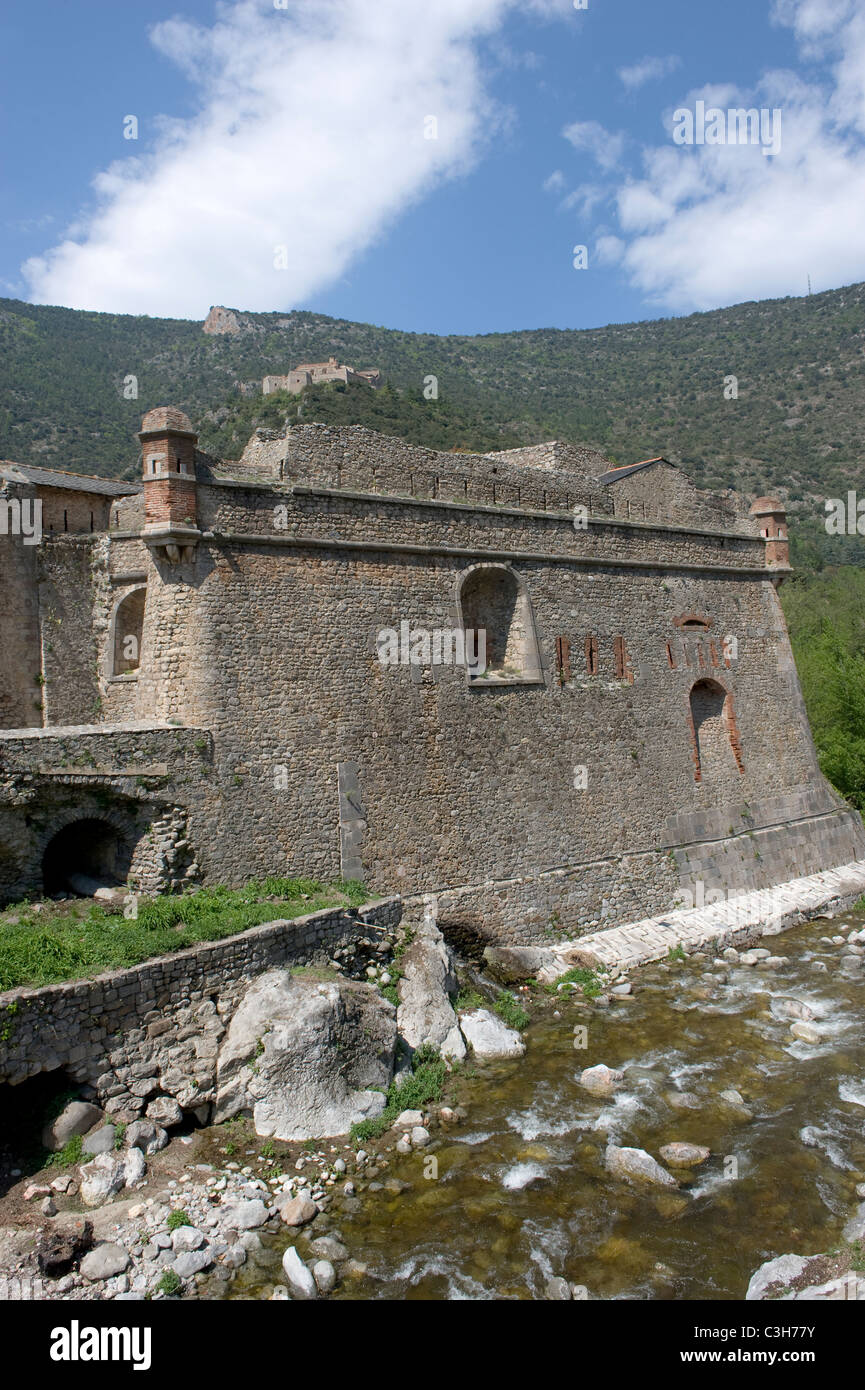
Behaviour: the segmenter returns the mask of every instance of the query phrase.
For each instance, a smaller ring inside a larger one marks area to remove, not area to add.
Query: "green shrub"
[[[164,1294],[168,1295],[172,1295],[178,1291],[181,1287],[181,1281],[175,1270],[169,1269],[162,1274],[157,1286],[158,1290]]]
[[[447,1074],[447,1064],[434,1047],[426,1044],[416,1050],[412,1058],[412,1073],[404,1078],[398,1086],[394,1080],[389,1087],[385,1109],[379,1116],[352,1126],[350,1138],[357,1143],[377,1137],[389,1128],[404,1109],[422,1109],[430,1103],[440,1098]]]
[[[193,1225],[192,1221],[186,1212],[181,1209],[175,1209],[170,1212],[166,1223],[169,1231],[173,1231],[179,1228]]]
[[[518,1030],[524,1029],[530,1021],[530,1016],[510,991],[502,991],[494,1005],[494,1010],[508,1026]]]

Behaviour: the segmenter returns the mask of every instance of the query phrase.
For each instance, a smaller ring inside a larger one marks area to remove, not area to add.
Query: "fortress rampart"
[[[595,451],[556,443],[483,456],[435,453],[358,428],[309,425],[256,434],[237,465],[188,451],[191,427],[178,411],[147,416],[141,491],[114,500],[107,532],[39,546],[37,591],[65,594],[59,646],[44,665],[44,722],[96,723],[88,739],[126,738],[119,726],[138,720],[183,750],[183,776],[136,794],[128,840],[148,815],[168,817],[190,852],[178,874],[142,859],[141,886],[197,880],[234,883],[272,873],[362,878],[373,891],[439,895],[440,921],[456,937],[539,942],[665,911],[695,878],[738,892],[863,857],[862,822],[820,775],[775,586],[789,572],[783,511],[773,500],[701,493],[665,459],[615,470]],[[380,635],[465,630],[486,633],[487,666],[474,672],[435,657],[419,637],[415,659],[383,664]],[[20,826],[3,841],[1,888],[7,895],[39,888],[39,858],[47,848]],[[29,786],[48,832],[62,774],[57,768]],[[15,773],[30,735],[8,732],[0,743],[0,767]],[[112,807],[130,793],[107,775],[93,782]],[[185,735],[208,750],[191,759]],[[14,580],[24,602],[28,578]]]

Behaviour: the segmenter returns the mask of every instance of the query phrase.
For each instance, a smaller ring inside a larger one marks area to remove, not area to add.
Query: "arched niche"
[[[124,594],[115,606],[110,627],[108,653],[108,675],[112,678],[136,678],[139,669],[146,597],[146,585],[140,585]]]
[[[481,658],[477,668],[466,667],[470,684],[514,684],[543,682],[543,673],[532,607],[525,584],[509,565],[502,564],[480,564],[470,567],[460,582],[459,595],[460,623],[466,635],[466,651],[477,649]]]

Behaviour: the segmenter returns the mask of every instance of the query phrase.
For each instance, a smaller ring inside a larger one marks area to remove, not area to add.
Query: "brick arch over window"
[[[461,581],[459,593],[460,622],[465,632],[484,633],[486,665],[469,678],[473,682],[517,683],[543,681],[543,673],[531,604],[525,584],[509,566],[502,564],[472,566]]]
[[[714,783],[736,773],[743,774],[744,770],[740,739],[734,711],[732,694],[717,680],[706,679],[695,682],[689,693],[688,711],[696,781]]]
[[[110,676],[119,676],[137,673],[140,662],[146,592],[146,586],[142,585],[127,592],[119,601],[115,607],[110,630],[108,672]]]

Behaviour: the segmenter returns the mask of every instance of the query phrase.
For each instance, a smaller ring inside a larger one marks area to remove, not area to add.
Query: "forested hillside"
[[[235,315],[238,332],[210,336],[197,322],[102,314],[0,300],[0,457],[124,477],[136,470],[135,430],[145,409],[168,402],[184,407],[200,430],[203,447],[238,453],[244,431],[259,421],[271,421],[284,402],[265,402],[259,393],[262,376],[332,355],[352,365],[381,367],[392,391],[383,397],[363,388],[344,393],[320,392],[304,404],[305,419],[354,419],[437,447],[494,448],[558,437],[597,445],[620,464],[661,453],[684,466],[701,485],[784,492],[822,547],[822,502],[856,485],[865,397],[865,284],[817,295],[745,304],[709,313],[587,330],[538,329],[467,337],[414,334],[302,312]],[[138,398],[124,399],[124,380],[137,378]],[[437,377],[438,399],[424,398],[424,381]]]

